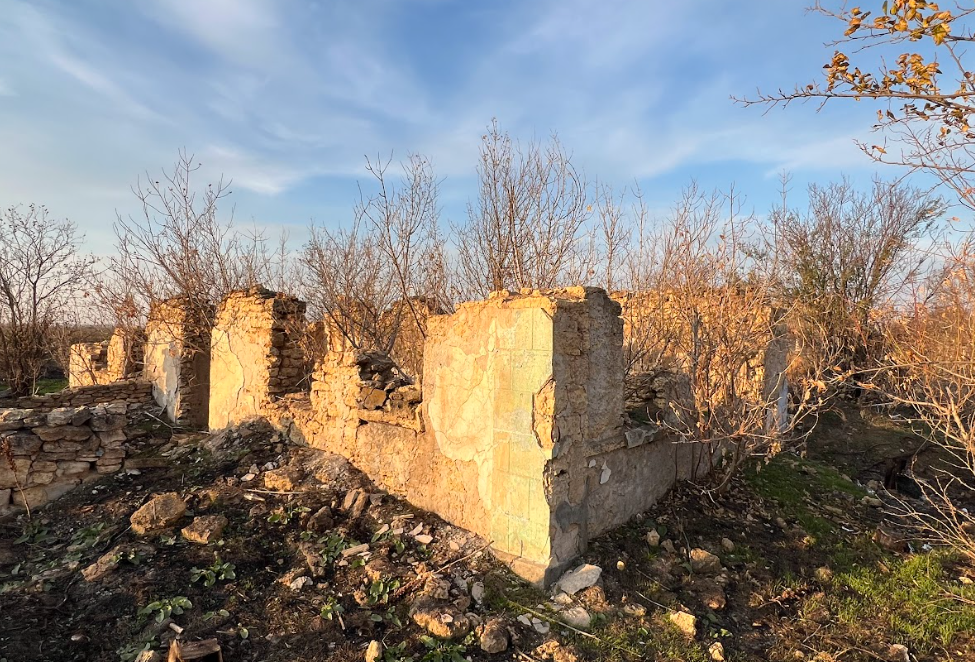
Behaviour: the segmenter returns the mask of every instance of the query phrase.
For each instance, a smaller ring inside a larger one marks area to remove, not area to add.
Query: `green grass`
[[[913,648],[926,652],[938,647],[948,647],[957,634],[975,632],[975,587],[952,583],[946,569],[954,560],[947,552],[933,551],[899,559],[889,559],[882,565],[863,566],[835,575],[822,603],[846,626],[869,628],[870,623],[878,623],[900,636]],[[951,598],[952,593],[962,599]]]
[[[44,395],[59,392],[68,387],[68,380],[63,378],[54,378],[52,379],[41,379],[36,382],[36,395]]]
[[[745,472],[745,480],[759,496],[776,502],[787,517],[794,519],[820,544],[834,532],[835,526],[828,520],[811,511],[807,504],[809,500],[823,497],[838,491],[849,494],[857,500],[865,496],[866,492],[835,469],[825,464],[780,453],[768,463],[758,468],[753,467]]]

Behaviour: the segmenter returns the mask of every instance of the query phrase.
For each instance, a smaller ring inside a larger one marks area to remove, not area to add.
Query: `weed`
[[[427,650],[424,655],[420,658],[420,662],[466,662],[464,655],[467,649],[465,643],[471,643],[471,638],[469,637],[462,643],[441,640],[428,636],[421,636],[421,641]]]
[[[273,512],[269,516],[267,522],[272,523],[286,525],[290,523],[293,519],[298,518],[302,514],[310,512],[310,508],[296,504],[287,507],[279,509]]]
[[[72,537],[72,545],[78,546],[86,549],[91,547],[97,543],[106,529],[106,524],[102,523],[98,523],[93,525],[81,528],[74,533]]]
[[[140,657],[143,652],[152,650],[156,643],[155,638],[148,641],[143,641],[131,642],[117,649],[116,652],[122,662],[133,662]]]
[[[340,617],[345,610],[334,595],[331,595],[327,597],[325,604],[320,608],[320,615],[323,619],[331,621],[336,617]]]
[[[368,605],[388,604],[390,597],[400,586],[399,580],[388,580],[382,578],[372,582],[368,590]]]
[[[946,575],[945,566],[953,559],[944,552],[930,552],[903,559],[888,559],[882,567],[874,564],[861,566],[836,575],[832,581],[834,590],[828,593],[823,603],[847,626],[858,628],[867,623],[880,621],[911,642],[913,648],[927,652],[938,646],[948,646],[956,635],[975,631],[975,586],[954,587],[955,593],[962,599],[953,599],[945,590]]]
[[[184,613],[184,610],[192,607],[192,602],[184,596],[174,596],[176,597],[154,601],[137,611],[139,616],[150,616],[155,613],[155,622],[160,623],[173,614],[179,615]]]
[[[25,525],[22,531],[22,535],[14,540],[14,545],[19,545],[23,544],[34,545],[42,544],[51,540],[50,532],[48,528],[39,522],[29,521]]]
[[[204,586],[208,587],[212,586],[219,580],[224,581],[236,578],[235,567],[232,563],[223,563],[218,555],[213,564],[207,568],[201,569],[194,566],[191,570],[191,582],[203,581]]]

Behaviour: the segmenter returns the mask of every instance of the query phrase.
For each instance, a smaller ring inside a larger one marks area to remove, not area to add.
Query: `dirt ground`
[[[40,513],[0,523],[0,659],[7,662],[153,659],[149,650],[164,655],[172,640],[217,639],[225,661],[365,660],[369,644],[383,661],[532,660],[890,660],[975,660],[975,569],[946,551],[925,546],[899,517],[889,514],[906,495],[882,488],[890,459],[918,448],[920,439],[890,417],[852,410],[824,419],[801,457],[787,452],[751,468],[720,495],[696,485],[683,484],[643,517],[593,542],[584,561],[602,568],[598,583],[571,596],[539,591],[516,578],[486,552],[484,541],[379,491],[343,460],[289,444],[258,423],[212,437],[201,434],[175,434],[148,419],[141,425],[135,469],[84,486]],[[130,528],[130,515],[155,495],[176,492],[189,509],[172,528],[139,536]],[[189,542],[179,532],[198,516],[225,516],[226,528],[208,544]],[[506,651],[489,654],[481,648],[485,629],[505,642]]]

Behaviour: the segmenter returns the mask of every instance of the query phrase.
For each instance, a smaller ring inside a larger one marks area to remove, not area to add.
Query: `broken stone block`
[[[675,611],[668,614],[668,619],[682,632],[687,636],[693,638],[696,634],[696,616],[685,611]]]
[[[379,662],[382,658],[382,644],[376,640],[371,640],[368,646],[365,655],[365,662]]]
[[[354,520],[359,518],[365,511],[369,505],[369,494],[360,488],[356,488],[348,491],[344,499],[342,509],[349,514],[350,519]]]
[[[509,645],[509,632],[502,619],[498,618],[492,618],[485,623],[480,629],[479,636],[479,647],[485,652],[491,654],[495,654],[503,652],[507,650]]]
[[[411,606],[411,616],[415,623],[434,636],[443,639],[457,639],[465,636],[471,631],[471,623],[468,617],[453,605],[443,605],[426,596],[422,596]]]
[[[589,564],[584,564],[564,574],[558,582],[556,586],[556,591],[560,590],[572,596],[579,591],[594,585],[599,579],[602,571],[600,567]]]
[[[324,533],[334,527],[334,522],[331,510],[328,506],[324,506],[313,514],[308,520],[306,524],[306,530],[315,533]]]
[[[136,534],[141,535],[171,527],[183,516],[186,510],[186,505],[179,495],[173,492],[154,496],[151,500],[134,512],[130,519],[132,529]]]
[[[690,556],[691,571],[697,574],[714,575],[722,572],[722,565],[719,557],[701,548],[691,549]]]
[[[204,545],[220,539],[228,523],[227,517],[220,515],[195,517],[190,525],[181,530],[182,537],[188,541]]]
[[[287,491],[294,491],[300,484],[303,478],[303,472],[296,467],[283,467],[271,471],[267,471],[264,475],[264,483],[266,488],[270,490],[286,492]]]

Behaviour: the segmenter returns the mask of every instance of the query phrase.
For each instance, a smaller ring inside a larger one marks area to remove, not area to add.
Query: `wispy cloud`
[[[814,113],[810,108],[765,116],[732,105],[729,94],[790,83],[795,71],[816,71],[822,44],[801,9],[779,0],[757,0],[745,21],[739,9],[719,0],[704,0],[693,8],[632,0],[553,0],[477,3],[441,0],[209,0],[148,0],[135,4],[97,0],[0,0],[0,134],[8,157],[0,161],[0,199],[55,200],[80,221],[98,227],[127,205],[125,192],[140,172],[166,166],[182,146],[198,155],[207,177],[232,177],[239,211],[248,206],[283,223],[350,206],[366,154],[405,157],[410,150],[430,155],[444,182],[445,203],[457,214],[471,195],[479,140],[492,116],[522,140],[556,131],[589,176],[620,183],[686,179],[706,171],[716,178],[761,180],[783,169],[815,173],[871,167],[851,143],[862,118],[855,112]]]

